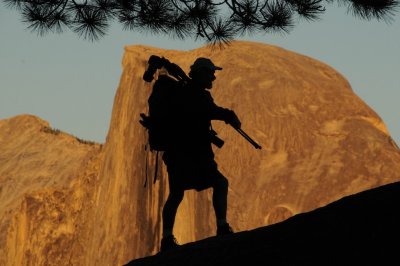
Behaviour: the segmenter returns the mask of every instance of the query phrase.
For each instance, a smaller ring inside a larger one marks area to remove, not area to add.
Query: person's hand
[[[241,127],[241,123],[239,119],[235,113],[235,112],[230,110],[228,114],[229,114],[226,121],[225,122],[229,124],[233,127],[235,128],[239,128]]]

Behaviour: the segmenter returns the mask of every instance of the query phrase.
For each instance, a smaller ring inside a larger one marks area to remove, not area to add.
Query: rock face
[[[155,154],[145,151],[146,132],[139,122],[139,114],[146,111],[151,85],[141,80],[147,60],[151,54],[163,56],[178,64],[186,71],[197,57],[208,57],[225,69],[218,72],[212,93],[217,104],[235,110],[242,122],[242,128],[262,146],[263,150],[256,150],[234,130],[222,122],[214,122],[213,127],[225,141],[225,146],[215,151],[220,170],[230,180],[228,219],[237,232],[280,222],[296,214],[310,211],[351,194],[400,180],[400,153],[378,115],[356,96],[345,79],[333,69],[313,59],[280,48],[258,43],[236,42],[221,52],[206,47],[190,51],[174,51],[142,46],[127,46],[123,61],[123,73],[115,98],[109,132],[105,145],[80,143],[76,138],[50,129],[46,122],[31,116],[22,116],[0,121],[0,265],[120,265],[133,259],[153,254],[158,251],[161,231],[161,210],[168,193],[167,174],[160,158],[159,180],[154,184],[150,181],[148,187],[144,188],[147,160],[149,180],[154,175]],[[199,193],[188,191],[178,211],[175,234],[182,244],[215,235],[214,216],[211,201],[211,190]]]
[[[50,128],[48,123],[36,117],[29,115],[22,115],[0,121],[0,265],[81,265],[80,261],[84,258],[87,239],[91,236],[89,227],[93,222],[91,216],[94,196],[101,158],[101,144],[88,144],[70,135]]]
[[[218,73],[212,93],[217,104],[234,109],[242,121],[243,129],[263,146],[263,150],[256,150],[231,128],[222,122],[216,122],[212,125],[225,141],[225,147],[215,150],[220,169],[230,180],[228,219],[236,231],[246,230],[279,222],[293,215],[315,209],[345,196],[395,181],[400,179],[400,152],[391,139],[381,119],[360,99],[355,95],[347,81],[338,73],[328,66],[313,59],[276,47],[257,43],[235,42],[223,51],[204,48],[188,51],[173,51],[141,46],[127,46],[123,61],[123,73],[115,99],[110,129],[104,150],[105,160],[100,175],[100,188],[93,240],[90,257],[94,264],[114,265],[135,258],[150,255],[158,251],[161,231],[161,210],[168,193],[166,170],[162,165],[162,176],[157,183],[144,189],[146,155],[150,164],[148,173],[151,178],[154,168],[154,155],[145,153],[146,132],[138,122],[140,112],[146,112],[147,102],[151,86],[142,80],[147,60],[151,54],[163,56],[180,65],[186,72],[197,57],[208,57],[224,69]],[[178,211],[175,234],[181,243],[198,240],[215,234],[215,224],[210,190],[199,193],[188,191]]]

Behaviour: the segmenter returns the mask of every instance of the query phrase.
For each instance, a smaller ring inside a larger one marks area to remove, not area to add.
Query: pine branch
[[[288,33],[295,25],[293,18],[297,17],[312,21],[317,20],[325,11],[325,5],[336,1],[347,6],[350,14],[365,20],[375,19],[389,21],[395,16],[400,0],[2,0],[7,8],[18,10],[21,14],[23,22],[27,24],[29,29],[43,35],[48,32],[60,33],[67,27],[83,38],[94,41],[99,39],[106,34],[111,22],[115,20],[122,24],[123,29],[133,31],[145,31],[157,34],[164,34],[182,39],[190,38],[203,39],[211,44],[228,43],[237,36],[258,32],[281,32]]]
[[[89,40],[94,41],[105,35],[107,30],[109,26],[108,20],[103,10],[99,9],[99,7],[94,5],[88,5],[86,1],[83,5],[72,0],[72,4],[69,8],[74,15],[73,21],[70,25],[73,31],[77,33],[79,36]]]
[[[349,7],[350,10],[354,15],[363,19],[371,20],[371,19],[375,18],[379,20],[391,21],[398,7],[398,1],[392,0],[350,0]]]

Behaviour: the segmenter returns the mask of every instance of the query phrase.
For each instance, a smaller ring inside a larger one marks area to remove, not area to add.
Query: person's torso
[[[210,93],[203,89],[194,88],[189,84],[181,88],[177,94],[174,104],[174,116],[178,118],[173,126],[175,132],[171,141],[171,149],[211,149],[210,134],[211,119],[210,114],[214,104]]]

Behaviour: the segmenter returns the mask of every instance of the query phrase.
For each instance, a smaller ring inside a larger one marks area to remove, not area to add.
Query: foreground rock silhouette
[[[399,264],[398,251],[398,245],[400,237],[400,213],[398,212],[400,200],[400,181],[345,197],[337,201],[307,213],[298,214],[280,223],[247,231],[236,233],[230,236],[218,238],[214,237],[184,245],[174,250],[152,256],[131,261],[125,266],[173,266],[189,266],[205,265],[209,266],[234,265],[327,265],[390,265],[395,265]]]

